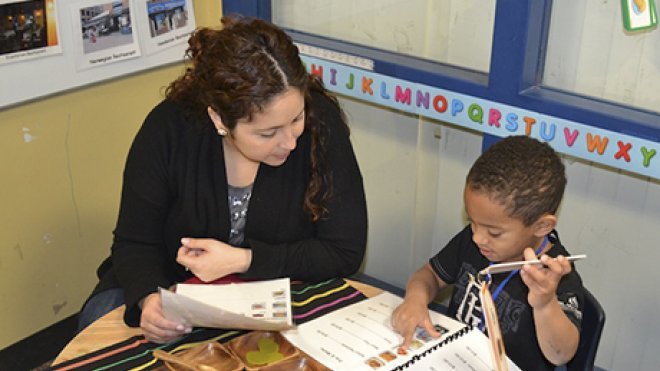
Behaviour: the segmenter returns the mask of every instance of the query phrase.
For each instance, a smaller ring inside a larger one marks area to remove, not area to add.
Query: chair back
[[[581,324],[582,326],[578,348],[574,357],[566,366],[567,371],[593,371],[595,359],[605,321],[605,312],[597,299],[584,287],[584,297],[583,316]]]

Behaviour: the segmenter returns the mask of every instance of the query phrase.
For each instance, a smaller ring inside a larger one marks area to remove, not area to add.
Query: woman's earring
[[[224,129],[218,129],[217,131],[219,135],[223,137],[227,135],[229,133]]]

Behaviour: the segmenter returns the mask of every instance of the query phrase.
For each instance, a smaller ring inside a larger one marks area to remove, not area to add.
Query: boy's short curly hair
[[[487,193],[490,199],[504,206],[510,217],[519,219],[527,226],[531,225],[543,215],[556,213],[562,199],[566,184],[565,167],[556,152],[547,144],[526,136],[510,136],[494,144],[478,158],[471,168],[467,176],[466,184],[472,191]]]

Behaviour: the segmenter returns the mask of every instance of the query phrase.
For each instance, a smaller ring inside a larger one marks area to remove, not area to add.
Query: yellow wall
[[[96,282],[95,268],[108,255],[118,208],[123,166],[130,143],[146,114],[162,97],[163,88],[182,71],[182,63],[122,78],[0,111],[0,169],[1,173],[0,212],[0,332],[0,350],[78,311]],[[221,15],[220,0],[194,0],[197,26],[217,26]]]

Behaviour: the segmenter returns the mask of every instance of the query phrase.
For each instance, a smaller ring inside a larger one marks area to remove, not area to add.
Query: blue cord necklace
[[[494,302],[504,287],[515,274],[519,273],[520,269],[517,269],[510,272],[508,276],[500,283],[492,294],[491,294],[493,302]],[[549,241],[546,235],[540,247],[535,252],[537,256],[541,253]],[[484,331],[483,330],[484,323],[483,314],[482,316],[482,320],[479,326],[480,330]],[[486,281],[492,281],[489,274]],[[492,262],[490,262],[490,265],[495,264]]]

